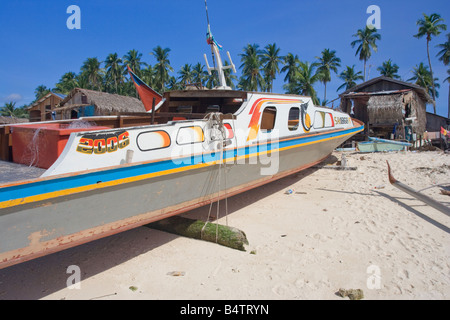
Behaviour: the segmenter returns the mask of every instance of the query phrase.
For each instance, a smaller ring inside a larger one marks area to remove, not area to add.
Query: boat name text
[[[348,124],[349,122],[349,118],[347,117],[335,117],[335,124]]]
[[[127,147],[130,143],[129,135],[128,131],[120,131],[116,132],[107,134],[93,134],[85,135],[81,137],[78,145],[76,151],[86,154],[102,154],[114,152],[118,150]]]

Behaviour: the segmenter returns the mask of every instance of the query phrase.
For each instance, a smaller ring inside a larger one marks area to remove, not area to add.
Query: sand
[[[219,223],[235,227],[245,232],[249,241],[245,252],[203,241],[186,238],[142,227],[8,268],[0,270],[0,299],[22,299],[64,300],[90,299],[213,300],[291,300],[302,299],[349,300],[336,294],[339,289],[361,289],[365,299],[450,299],[450,217],[417,200],[389,184],[387,177],[387,159],[398,180],[418,190],[428,188],[422,192],[450,207],[450,197],[442,194],[436,184],[450,184],[450,154],[434,152],[403,152],[366,154],[346,152],[347,165],[358,169],[345,171],[315,167],[228,199],[228,214],[222,211]],[[68,273],[68,266],[77,265],[81,273],[79,288],[67,288],[67,282],[72,273]],[[209,207],[203,207],[182,215],[197,219],[206,219]],[[335,152],[326,162],[331,163],[341,159],[343,153]]]

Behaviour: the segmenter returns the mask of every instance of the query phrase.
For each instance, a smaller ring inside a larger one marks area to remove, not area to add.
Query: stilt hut
[[[427,118],[426,115],[426,104],[432,102],[431,98],[428,94],[425,89],[417,85],[382,76],[360,84],[346,91],[340,95],[341,100],[340,109],[350,114],[355,118],[364,122],[366,126],[364,133],[364,138],[371,136],[389,139],[396,139],[413,141],[414,137],[422,136],[426,129]]]

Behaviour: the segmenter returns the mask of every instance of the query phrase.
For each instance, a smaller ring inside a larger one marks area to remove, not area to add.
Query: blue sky
[[[184,63],[204,63],[203,54],[207,53],[211,63],[210,50],[206,43],[206,18],[204,0],[113,0],[2,0],[0,7],[0,105],[11,100],[17,101],[17,106],[29,103],[34,99],[34,90],[39,85],[54,86],[65,72],[72,71],[78,73],[83,62],[89,57],[97,57],[102,62],[109,53],[118,53],[121,57],[133,48],[143,53],[143,60],[151,65],[156,62],[149,53],[158,45],[170,48],[170,62],[176,73]],[[212,32],[225,51],[230,51],[233,61],[239,69],[241,63],[239,55],[247,44],[259,44],[261,48],[275,42],[284,55],[290,52],[298,55],[301,60],[313,62],[324,48],[334,49],[342,61],[340,72],[348,65],[355,65],[357,70],[363,71],[363,64],[355,55],[355,50],[350,45],[357,30],[364,27],[370,15],[366,12],[369,5],[378,5],[381,11],[381,39],[378,43],[378,52],[373,54],[368,63],[369,78],[380,76],[376,68],[389,58],[400,67],[399,73],[404,81],[410,78],[413,67],[423,61],[427,66],[426,40],[413,37],[417,32],[416,22],[423,14],[439,13],[449,26],[448,30],[432,40],[430,48],[433,70],[441,86],[437,103],[437,114],[447,116],[449,85],[442,81],[447,77],[446,68],[436,57],[438,51],[437,44],[445,42],[446,33],[450,32],[450,0],[411,1],[389,0],[276,0],[207,0]],[[81,30],[69,30],[65,24],[70,15],[66,12],[68,7],[74,4],[81,8]],[[343,82],[334,74],[327,88],[327,99],[331,100],[338,97],[336,90]],[[284,74],[278,76],[274,86],[274,92],[282,92]],[[318,83],[315,87],[321,100],[323,97],[323,85]],[[432,111],[432,107],[428,106],[426,111]]]

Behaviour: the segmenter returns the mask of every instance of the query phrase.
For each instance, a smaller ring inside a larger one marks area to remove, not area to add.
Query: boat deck
[[[4,184],[18,181],[37,178],[41,176],[47,169],[36,168],[38,167],[32,167],[11,162],[0,161],[0,186]]]

